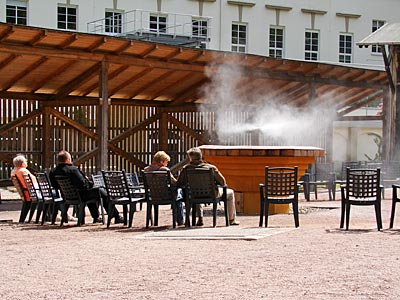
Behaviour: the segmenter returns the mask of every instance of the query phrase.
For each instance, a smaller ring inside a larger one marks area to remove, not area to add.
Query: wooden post
[[[167,151],[168,149],[168,122],[167,115],[168,113],[160,109],[160,113],[159,132],[159,150],[162,150]]]
[[[42,123],[43,129],[42,143],[43,157],[43,166],[45,169],[53,167],[51,162],[52,162],[51,152],[52,142],[54,140],[54,136],[51,135],[50,128],[51,130],[50,123],[50,107],[46,106],[42,108],[43,124]]]
[[[393,139],[391,137],[391,99],[389,95],[390,91],[389,89],[384,89],[383,94],[383,106],[382,115],[383,113],[382,120],[382,160],[389,160],[390,158],[390,154],[391,150],[394,146],[390,144]]]
[[[109,141],[108,126],[109,120],[108,116],[109,112],[108,93],[108,76],[109,62],[103,60],[99,75],[99,94],[98,119],[98,123],[99,147],[99,152],[97,165],[98,171],[108,169],[108,139]]]
[[[395,83],[395,91],[394,95],[395,111],[395,118],[394,122],[395,130],[394,146],[394,150],[393,160],[400,160],[400,124],[397,123],[400,121],[400,64],[399,60],[400,54],[400,46],[393,46],[392,56],[393,66],[393,71],[392,73],[394,78],[393,82]]]

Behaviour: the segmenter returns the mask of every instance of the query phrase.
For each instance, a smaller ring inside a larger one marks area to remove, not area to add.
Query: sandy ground
[[[270,230],[289,229],[257,240],[228,239],[203,240],[181,239],[138,239],[137,237],[155,231],[171,231],[170,210],[164,209],[161,213],[160,227],[146,230],[144,210],[135,214],[134,228],[129,229],[115,224],[109,229],[99,224],[87,224],[79,228],[69,224],[63,228],[49,225],[17,224],[20,203],[16,201],[4,201],[0,206],[0,270],[0,299],[205,299],[400,299],[400,260],[400,206],[397,213],[394,229],[388,230],[391,200],[383,200],[382,216],[384,229],[379,233],[376,229],[375,215],[372,207],[352,207],[350,231],[339,229],[340,211],[340,201],[307,201],[301,200],[300,228],[294,229],[293,215],[270,215]],[[258,227],[258,216],[239,216],[243,230]],[[219,218],[215,231],[223,229],[223,218]],[[213,220],[206,216],[205,227],[209,227]],[[184,227],[175,230],[184,234]],[[392,196],[389,189],[385,196]],[[10,218],[14,222],[4,222]]]

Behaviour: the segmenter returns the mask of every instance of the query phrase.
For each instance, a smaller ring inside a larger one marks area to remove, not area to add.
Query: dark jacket
[[[75,166],[71,164],[64,163],[62,164],[58,164],[57,167],[50,171],[49,177],[52,185],[54,188],[59,189],[59,186],[56,180],[55,176],[66,176],[70,179],[72,184],[77,188],[81,190],[88,190],[93,187],[93,183]]]

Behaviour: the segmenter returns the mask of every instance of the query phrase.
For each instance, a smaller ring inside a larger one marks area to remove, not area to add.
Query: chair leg
[[[299,218],[298,207],[298,203],[299,202],[296,201],[292,202],[292,203],[294,218],[295,226],[296,228],[299,227]]]
[[[79,205],[78,206],[78,219],[77,226],[81,226],[81,225],[85,224],[84,217],[85,219],[85,210],[86,204],[84,202]]]
[[[381,211],[381,206],[379,202],[378,201],[375,205],[375,211],[377,223],[378,230],[379,232],[382,228],[382,224]]]
[[[20,214],[19,223],[24,223],[27,216],[29,212],[31,204],[31,202],[25,201],[23,201],[22,204],[21,210]]]
[[[158,226],[158,222],[159,210],[159,205],[154,205],[154,226]]]
[[[44,225],[45,220],[47,216],[49,209],[50,203],[46,203],[42,205],[44,206],[43,207],[42,216],[41,225]]]
[[[317,184],[315,184],[314,187],[315,200],[318,200],[317,195],[318,194],[317,189]]]
[[[262,199],[260,199],[260,214],[259,223],[259,227],[262,227],[263,225],[264,209],[264,200]]]
[[[129,206],[129,222],[128,227],[131,228],[133,223],[134,214],[136,210],[136,203],[131,203]]]
[[[52,216],[51,220],[51,224],[54,225],[55,223],[59,208],[60,208],[60,204],[58,202],[54,202],[56,203],[53,203]]]
[[[124,226],[128,225],[128,207],[125,203],[123,206],[124,225],[126,225]],[[111,211],[114,212],[115,208]]]
[[[30,210],[29,214],[28,223],[30,223],[32,219],[37,206],[37,203],[35,202],[29,202],[31,203],[30,206]]]
[[[230,225],[228,213],[228,207],[227,200],[225,200],[224,203],[224,210],[225,218],[226,226],[229,227]]]
[[[43,201],[39,201],[37,205],[36,216],[35,224],[38,224],[40,219],[40,217],[43,211],[43,205],[44,207]]]
[[[67,218],[67,213],[69,206],[68,204],[64,203],[64,207],[63,207],[61,215],[61,219],[60,226],[64,226],[63,225]]]
[[[346,230],[350,229],[349,228],[350,211],[351,204],[350,203],[346,203]]]
[[[109,201],[108,209],[107,220],[107,228],[111,227],[110,226],[112,217],[113,217],[111,213],[109,212],[111,212],[115,209],[115,205],[111,202],[113,201]]]
[[[396,200],[394,197],[392,200],[392,204],[391,215],[389,228],[393,228],[394,222],[395,213],[396,205]]]
[[[345,205],[346,207],[344,199],[342,197],[341,204],[341,215],[340,224],[340,228],[343,228],[344,227],[345,215]]]
[[[217,213],[217,203],[218,202],[214,201],[213,206],[213,227],[216,227]]]
[[[191,206],[192,212],[192,225],[193,227],[196,223],[196,211],[197,207],[196,209],[196,204],[192,204],[192,208]]]
[[[264,208],[265,214],[265,227],[269,226],[268,225],[268,221],[269,209],[269,204],[266,200],[265,203],[265,210]]]
[[[177,212],[177,208],[176,203],[173,203],[172,206],[172,216],[173,228],[176,228]]]
[[[189,201],[186,201],[185,204],[185,210],[186,208],[185,217],[185,228],[190,227],[190,206]]]
[[[146,209],[146,228],[149,228],[149,224],[151,219],[151,215],[152,205],[150,202],[147,202]],[[152,224],[153,226],[153,223]]]

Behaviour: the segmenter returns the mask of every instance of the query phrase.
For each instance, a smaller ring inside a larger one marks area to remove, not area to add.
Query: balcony
[[[87,29],[88,33],[111,35],[130,39],[150,41],[187,47],[208,48],[208,44],[210,40],[211,26],[211,18],[199,16],[140,10],[136,9],[128,12],[109,12],[106,18],[87,23]]]

